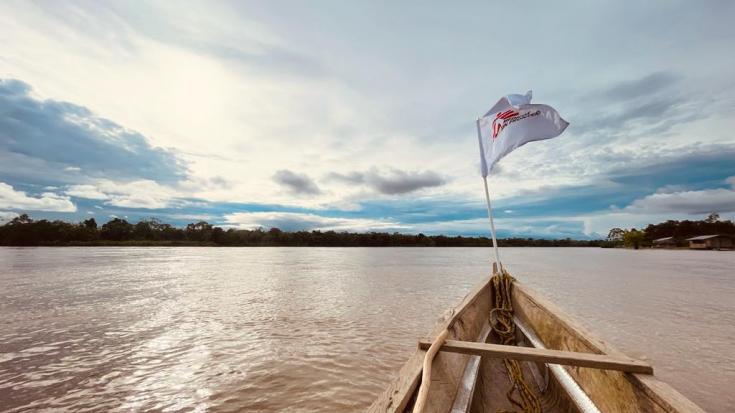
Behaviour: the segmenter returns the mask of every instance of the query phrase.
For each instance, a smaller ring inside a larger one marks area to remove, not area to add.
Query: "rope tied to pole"
[[[503,345],[516,345],[516,328],[513,318],[512,291],[514,279],[505,269],[502,268],[491,277],[491,293],[494,299],[494,306],[490,312],[490,321],[491,327]],[[517,360],[503,359],[511,385],[506,395],[509,401],[519,408],[522,413],[542,413],[541,404],[538,398],[524,378],[521,365]],[[499,410],[498,413],[517,413],[509,410]]]

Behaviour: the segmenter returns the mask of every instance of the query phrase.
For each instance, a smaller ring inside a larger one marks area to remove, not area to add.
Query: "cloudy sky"
[[[589,238],[605,235],[612,226],[634,227],[667,219],[700,218],[715,211],[732,220],[735,212],[735,3],[722,1],[579,2],[467,3],[460,7],[444,2],[185,2],[1,1],[0,31],[0,221],[27,211],[32,217],[69,220],[155,217],[178,225],[202,219],[220,225],[245,228],[368,230],[457,234],[488,234],[474,120],[505,94],[534,90],[534,102],[553,105],[571,125],[560,138],[526,145],[505,158],[489,179],[500,235]]]

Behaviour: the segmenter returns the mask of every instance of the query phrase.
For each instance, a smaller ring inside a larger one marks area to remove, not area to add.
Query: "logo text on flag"
[[[518,112],[514,110],[509,110],[502,112],[498,113],[492,123],[492,140],[496,139],[498,135],[504,128],[510,124],[519,120],[534,116],[539,116],[541,111],[527,112],[522,115]]]
[[[502,112],[498,113],[492,123],[492,138],[495,139],[503,128],[507,125],[506,120],[507,120],[519,115],[519,113],[513,110],[509,110]]]

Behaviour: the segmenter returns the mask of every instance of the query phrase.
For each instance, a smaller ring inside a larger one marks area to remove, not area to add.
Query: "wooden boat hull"
[[[495,412],[499,409],[518,410],[505,397],[510,385],[500,359],[482,358],[440,350],[433,361],[429,394],[424,412]],[[563,368],[600,412],[704,412],[699,407],[652,374],[638,374],[584,367],[567,366]],[[547,349],[625,357],[622,353],[595,337],[552,303],[522,284],[515,281],[512,293],[512,301],[517,321],[528,329]],[[488,330],[488,317],[492,306],[491,287],[489,278],[474,288],[457,307],[445,314],[429,336],[431,340],[447,327],[449,332],[447,340],[470,341],[481,341]],[[401,369],[397,377],[371,406],[368,412],[411,412],[420,384],[423,360],[426,350],[417,349]],[[543,412],[584,411],[571,393],[551,375],[547,375],[546,366],[542,363],[522,362],[523,368],[529,382],[539,382],[539,372],[549,380],[548,389],[542,397]],[[468,379],[477,380],[469,384]]]

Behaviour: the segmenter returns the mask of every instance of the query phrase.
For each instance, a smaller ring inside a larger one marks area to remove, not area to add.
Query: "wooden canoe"
[[[475,412],[521,411],[505,397],[511,385],[502,358],[520,359],[525,379],[538,392],[543,412],[704,412],[700,408],[671,387],[655,377],[651,367],[643,362],[631,359],[591,334],[552,303],[519,282],[514,282],[511,294],[515,317],[519,347],[493,345],[493,337],[488,320],[493,303],[490,278],[473,289],[459,305],[445,315],[428,338],[419,341],[416,351],[400,370],[397,377],[370,407],[368,412],[411,412],[421,383],[422,365],[427,346],[445,329],[449,329],[447,339],[431,363],[431,378],[424,412],[458,413]]]

